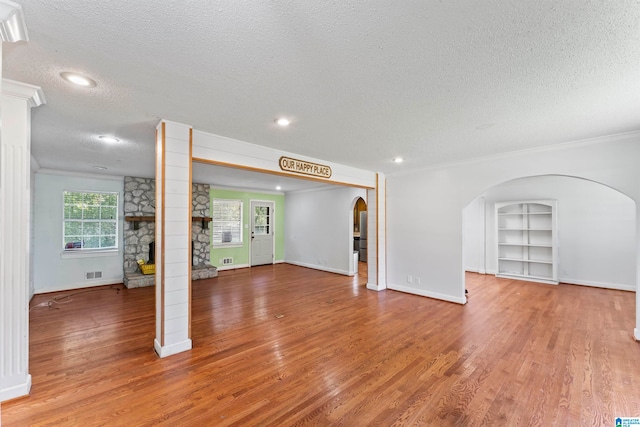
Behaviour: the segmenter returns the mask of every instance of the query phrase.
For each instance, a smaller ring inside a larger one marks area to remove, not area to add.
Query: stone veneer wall
[[[138,222],[139,229],[134,231],[134,222],[124,221],[124,272],[131,272],[136,271],[138,267],[137,260],[142,259],[148,262],[149,256],[149,243],[155,241],[155,222],[151,221],[144,221]],[[147,178],[125,177],[124,182],[124,216],[151,216],[155,215],[155,179]]]
[[[124,272],[135,272],[138,268],[137,259],[149,260],[149,244],[155,240],[155,223],[151,221],[138,221],[138,230],[134,230],[134,222],[124,221]],[[124,216],[155,216],[155,179],[149,178],[125,177],[124,184]],[[193,260],[194,267],[208,266],[210,255],[210,229],[202,227],[202,221],[193,221],[192,226],[192,239],[194,243]],[[192,188],[192,217],[210,217],[209,184],[194,184]]]
[[[209,265],[210,257],[210,222],[206,224],[207,228],[203,228],[203,221],[192,221],[193,261],[193,266],[197,267],[205,265]],[[197,217],[210,217],[210,184],[198,184],[192,183],[192,216]]]

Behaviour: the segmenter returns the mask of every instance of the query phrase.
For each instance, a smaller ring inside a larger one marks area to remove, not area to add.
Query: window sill
[[[119,249],[109,249],[107,250],[86,250],[82,251],[76,250],[63,250],[60,255],[61,259],[87,258],[119,256]]]
[[[214,249],[218,249],[235,248],[241,248],[245,245],[242,243],[234,243],[232,244],[215,244],[211,247]]]

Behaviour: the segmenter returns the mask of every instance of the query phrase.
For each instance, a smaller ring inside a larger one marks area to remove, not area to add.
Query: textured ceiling
[[[17,0],[23,7],[31,41],[3,45],[4,77],[41,86],[48,102],[33,111],[32,153],[42,167],[94,173],[93,165],[107,166],[107,174],[153,176],[154,126],[162,118],[193,125],[196,129],[342,164],[388,173],[404,168],[413,168],[640,129],[640,9],[637,0],[595,1],[581,0],[555,1],[345,1],[339,2],[285,1],[155,1]],[[61,71],[79,71],[93,78],[99,84],[90,90],[73,87],[58,76]],[[96,134],[114,134],[122,143],[108,146],[96,140]],[[272,120],[281,115],[293,119],[289,129],[278,129]],[[407,159],[401,166],[389,161],[399,154]]]

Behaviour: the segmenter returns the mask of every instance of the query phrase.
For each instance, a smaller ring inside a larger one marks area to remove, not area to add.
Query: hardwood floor
[[[382,292],[366,291],[364,280],[281,264],[220,273],[218,278],[193,282],[193,350],[160,360],[153,351],[154,303],[153,288],[125,289],[121,286],[35,296],[31,308],[30,369],[34,381],[31,396],[2,404],[3,426],[159,426],[341,425],[350,426],[422,425],[427,426],[523,425],[546,426],[611,426],[616,416],[640,416],[640,345],[633,340],[635,293],[566,285],[555,286],[514,281],[475,274],[467,274],[468,304],[464,306],[388,290]]]

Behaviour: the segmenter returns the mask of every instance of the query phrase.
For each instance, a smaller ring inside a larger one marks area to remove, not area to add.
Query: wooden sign
[[[279,161],[280,168],[285,171],[325,178],[330,178],[332,174],[332,170],[329,166],[318,164],[296,159],[286,157],[282,156]]]

